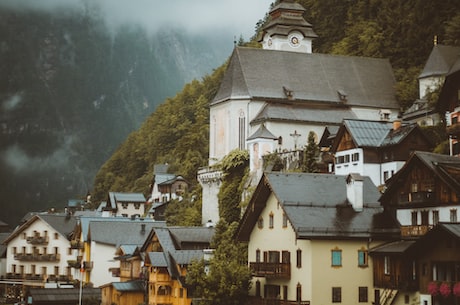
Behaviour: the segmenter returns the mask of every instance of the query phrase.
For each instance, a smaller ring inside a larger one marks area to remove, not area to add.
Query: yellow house
[[[101,304],[106,305],[135,305],[144,304],[145,298],[144,280],[133,280],[133,281],[115,282],[101,286],[102,295],[101,298]]]
[[[187,266],[194,260],[201,260],[204,256],[204,249],[208,249],[214,232],[214,228],[198,227],[175,227],[171,228],[154,228],[141,249],[145,254],[145,260],[144,265],[147,271],[148,277],[148,304],[153,305],[165,304],[178,305],[190,305],[192,300],[188,293],[187,287],[185,283],[185,278],[187,270]]]
[[[379,194],[376,187],[369,178],[354,174],[343,176],[320,174],[294,173],[264,173],[241,220],[237,235],[240,241],[248,242],[248,261],[253,274],[253,280],[250,292],[251,304],[265,304],[275,300],[281,304],[371,304],[375,301],[373,297],[373,280],[372,263],[368,258],[368,250],[373,246],[398,236],[399,230],[392,218],[385,214],[382,207],[378,204]]]

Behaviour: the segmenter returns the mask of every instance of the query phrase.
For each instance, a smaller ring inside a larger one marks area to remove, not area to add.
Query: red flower
[[[447,297],[451,294],[451,287],[449,283],[445,283],[445,282],[441,284],[439,288],[439,291],[442,296]]]
[[[457,297],[460,297],[460,282],[457,282],[453,287],[453,291],[452,289],[453,294]]]
[[[437,283],[435,282],[430,282],[428,285],[428,293],[429,291],[430,295],[435,296],[439,294],[439,287]]]

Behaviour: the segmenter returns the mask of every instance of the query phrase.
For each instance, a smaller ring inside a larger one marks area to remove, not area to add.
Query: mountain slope
[[[87,191],[91,189],[95,173],[132,131],[137,129],[146,118],[169,96],[173,96],[186,83],[207,73],[222,63],[231,51],[232,43],[225,44],[204,36],[190,36],[182,29],[166,29],[150,34],[140,27],[133,25],[122,26],[115,31],[108,28],[97,14],[74,11],[58,14],[28,11],[14,11],[2,10],[0,14],[0,199],[5,210],[0,219],[13,225],[27,212],[65,206],[68,199],[85,196]]]

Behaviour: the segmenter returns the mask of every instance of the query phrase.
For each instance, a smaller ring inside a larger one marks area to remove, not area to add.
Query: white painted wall
[[[396,214],[397,219],[402,226],[408,226],[412,225],[412,212],[417,210],[418,214],[418,218],[417,216],[418,221],[417,225],[421,225],[421,212],[424,211],[429,210],[428,221],[429,221],[429,225],[433,225],[433,210],[437,210],[439,213],[439,222],[450,222],[450,211],[453,209],[457,210],[457,221],[460,221],[460,205],[454,205],[450,206],[445,206],[429,208],[425,207],[424,208],[402,209],[397,209]]]
[[[113,277],[111,272],[109,272],[109,268],[119,268],[120,262],[113,259],[115,255],[116,247],[113,245],[109,245],[95,242],[91,240],[91,246],[90,255],[87,260],[93,262],[93,266],[97,266],[97,268],[93,268],[92,272],[90,273],[90,277],[89,281],[93,283],[95,288],[105,284],[112,282],[116,282],[120,281],[120,277]]]

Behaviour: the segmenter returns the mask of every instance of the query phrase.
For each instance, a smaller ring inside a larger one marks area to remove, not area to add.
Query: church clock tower
[[[259,41],[265,49],[299,52],[300,53],[312,53],[312,40],[317,37],[316,33],[312,30],[312,25],[303,18],[303,13],[305,12],[305,8],[292,0],[281,0],[279,4],[270,11],[270,21],[263,29],[262,35]]]

